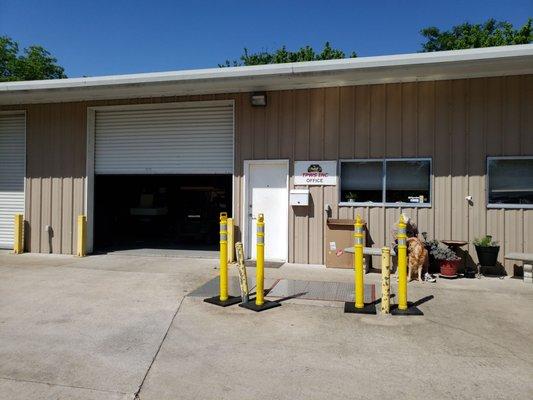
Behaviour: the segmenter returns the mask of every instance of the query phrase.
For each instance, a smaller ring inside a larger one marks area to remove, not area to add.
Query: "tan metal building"
[[[172,201],[212,186],[209,198],[220,196],[217,203],[207,203],[215,212],[225,208],[234,217],[237,231],[248,249],[253,249],[253,224],[257,212],[266,213],[267,235],[271,242],[270,258],[299,263],[323,264],[330,245],[325,238],[327,218],[353,219],[358,213],[366,220],[373,247],[391,243],[391,227],[401,211],[412,217],[430,238],[472,241],[476,237],[489,233],[501,243],[500,260],[509,274],[513,274],[513,264],[502,259],[507,251],[533,252],[533,44],[484,49],[374,57],[290,64],[0,84],[0,240],[0,246],[10,247],[12,213],[23,210],[26,223],[25,246],[29,252],[75,253],[76,243],[76,219],[79,214],[88,215],[90,251],[98,240],[98,217],[105,236],[109,221],[122,222],[118,216],[105,213],[119,206],[111,201],[142,181],[123,215],[148,218],[173,224],[187,224],[188,233],[199,226],[170,210]],[[190,195],[191,217],[204,197]],[[475,252],[469,244],[471,262],[476,262]],[[154,179],[170,179],[156,186]]]

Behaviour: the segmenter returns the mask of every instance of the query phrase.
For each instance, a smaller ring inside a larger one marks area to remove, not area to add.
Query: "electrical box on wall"
[[[291,190],[290,191],[290,205],[293,206],[308,206],[309,204],[309,196],[310,194],[308,189],[293,189]]]

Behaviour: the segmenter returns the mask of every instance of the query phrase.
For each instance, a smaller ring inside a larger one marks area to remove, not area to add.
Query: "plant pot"
[[[475,246],[476,251],[478,258],[479,264],[482,266],[496,266],[499,250],[500,246]]]
[[[446,276],[456,276],[461,259],[457,259],[459,260],[439,260],[438,262],[440,270],[440,274]]]

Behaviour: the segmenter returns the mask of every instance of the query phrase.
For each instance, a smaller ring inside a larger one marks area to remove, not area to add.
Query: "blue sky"
[[[361,56],[415,52],[419,50],[422,39],[419,33],[421,28],[432,25],[445,29],[464,21],[481,22],[491,17],[521,25],[533,14],[533,0],[433,1],[315,1],[267,0],[229,1],[111,0],[17,0],[0,0],[0,35],[9,35],[23,47],[33,44],[41,44],[56,56],[69,77],[88,76],[214,67],[228,59],[238,59],[244,46],[252,50],[275,49],[285,44],[292,50],[308,44],[320,48],[326,40],[347,52],[356,51]]]

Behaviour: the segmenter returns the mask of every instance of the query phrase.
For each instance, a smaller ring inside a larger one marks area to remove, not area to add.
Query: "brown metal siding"
[[[26,206],[25,218],[27,222],[26,245],[31,252],[47,252],[71,254],[75,251],[75,230],[76,216],[83,212],[85,183],[85,145],[86,115],[84,103],[69,103],[58,105],[31,105],[27,107],[27,151]],[[53,229],[50,241],[44,231],[45,225],[50,225]]]
[[[433,157],[433,208],[405,208],[405,212],[417,220],[421,230],[428,232],[431,237],[471,240],[488,232],[501,242],[500,262],[507,251],[533,251],[533,210],[485,209],[485,180],[486,156],[511,155],[533,155],[533,75],[521,76],[410,83],[401,83],[269,92],[267,108],[251,107],[247,94],[153,98],[84,103],[46,104],[2,109],[27,109],[28,159],[26,189],[26,218],[29,222],[28,249],[34,252],[49,252],[49,244],[44,234],[44,226],[50,224],[53,229],[51,252],[73,254],[75,247],[75,216],[83,211],[85,176],[86,111],[88,106],[221,99],[235,99],[235,182],[234,189],[236,226],[240,227],[243,161],[249,159],[289,159],[291,172],[294,160],[384,157]],[[337,187],[311,187],[312,202],[309,208],[289,208],[289,262],[322,264],[324,260],[325,204],[331,204],[333,218],[351,218],[360,213],[368,222],[370,237],[376,247],[391,243],[390,228],[400,212],[397,208],[369,207],[339,207]],[[464,198],[469,194],[474,197],[474,206],[468,206]],[[513,263],[506,263],[507,272],[512,273]],[[475,253],[470,245],[469,251],[475,260]]]
[[[251,158],[289,158],[292,164],[294,160],[385,157],[431,157],[433,161],[433,208],[404,208],[405,212],[417,221],[422,231],[427,231],[431,237],[470,240],[489,232],[501,242],[500,262],[507,251],[533,251],[533,237],[530,226],[533,221],[533,210],[486,210],[485,189],[486,157],[502,155],[533,155],[533,76],[409,83],[288,91],[268,93],[269,105],[266,109],[248,108],[237,139],[244,145],[252,147],[247,154],[242,154],[238,162]],[[308,210],[301,208],[290,209],[289,224],[289,258],[291,262],[321,264],[324,260],[325,203],[332,205],[332,218],[350,218],[360,213],[369,223],[370,237],[376,247],[391,243],[390,225],[398,218],[399,208],[367,207],[339,207],[337,187],[311,187],[312,205]],[[278,154],[272,146],[265,152],[260,147],[280,132],[282,136]],[[474,205],[469,207],[464,198],[469,194],[474,197]],[[513,263],[506,262],[507,273],[513,273]],[[474,262],[476,258],[473,247],[469,244],[469,250]],[[251,130],[250,138],[245,134]]]

